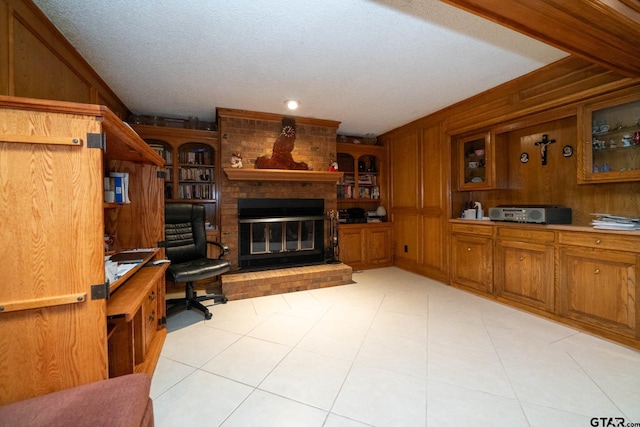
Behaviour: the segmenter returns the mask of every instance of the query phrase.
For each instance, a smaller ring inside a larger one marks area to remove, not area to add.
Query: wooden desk
[[[164,315],[164,279],[165,273],[170,264],[166,263],[158,265],[149,265],[139,268],[135,274],[110,298],[107,304],[108,347],[109,353],[109,378],[136,372],[144,372],[152,375],[156,365],[163,344],[166,337],[166,328],[161,328]]]

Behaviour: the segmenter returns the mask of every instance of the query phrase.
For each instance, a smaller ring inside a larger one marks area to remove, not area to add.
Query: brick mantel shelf
[[[271,169],[227,168],[223,169],[229,180],[236,181],[277,181],[300,182],[332,182],[336,183],[341,180],[343,176],[343,172],[325,171],[291,170]]]

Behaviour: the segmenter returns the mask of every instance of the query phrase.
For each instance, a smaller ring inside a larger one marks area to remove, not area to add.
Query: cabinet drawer
[[[486,236],[493,236],[494,232],[494,227],[476,224],[465,224],[453,223],[451,229],[453,233],[459,233],[479,235]]]
[[[142,317],[144,340],[144,350],[145,355],[151,341],[157,329],[157,295],[156,288],[154,287],[146,294],[142,307]]]
[[[555,239],[555,234],[553,231],[545,230],[539,230],[523,228],[502,227],[498,227],[497,234],[499,238],[517,239],[519,240],[534,241],[544,243],[553,243]]]
[[[569,245],[582,246],[596,248],[618,250],[632,252],[640,252],[640,236],[636,237],[624,235],[578,232],[561,232],[559,235],[559,243]]]

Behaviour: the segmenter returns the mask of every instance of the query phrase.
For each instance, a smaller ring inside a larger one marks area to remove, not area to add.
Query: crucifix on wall
[[[548,145],[556,142],[555,138],[552,140],[548,139],[548,135],[547,134],[543,134],[542,136],[542,140],[534,143],[536,146],[540,146],[540,150],[542,163],[543,166],[547,164],[547,147]]]

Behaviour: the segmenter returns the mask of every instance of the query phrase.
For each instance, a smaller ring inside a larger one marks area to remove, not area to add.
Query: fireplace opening
[[[324,262],[324,199],[238,199],[239,234],[239,265],[242,270],[256,270],[318,264]]]

